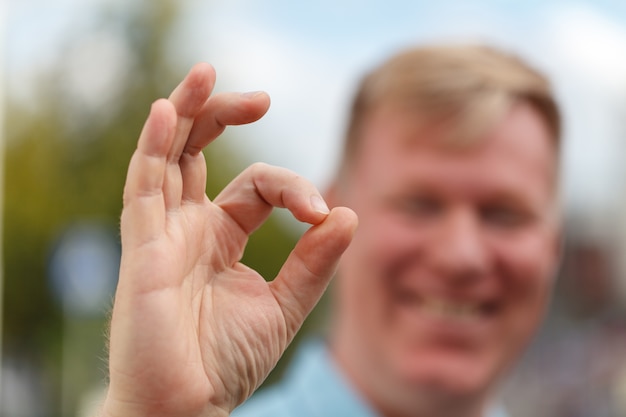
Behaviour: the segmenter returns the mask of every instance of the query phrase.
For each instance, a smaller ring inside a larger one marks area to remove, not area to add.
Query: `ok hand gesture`
[[[288,170],[257,163],[240,174],[212,201],[205,195],[206,167],[202,149],[222,133],[226,126],[250,123],[260,118],[269,108],[269,97],[264,93],[241,94],[227,93],[211,95],[216,73],[210,65],[200,64],[194,67],[169,98],[155,101],[142,131],[128,170],[121,223],[122,243],[122,261],[111,326],[110,345],[110,387],[101,413],[109,417],[159,417],[226,416],[255,390],[273,367],[328,284],[339,258],[348,245],[356,227],[356,215],[347,208],[327,209],[319,193],[312,184]],[[299,220],[313,225],[302,237],[273,281],[268,282],[257,273],[239,262],[250,234],[266,220],[273,207],[285,207]]]

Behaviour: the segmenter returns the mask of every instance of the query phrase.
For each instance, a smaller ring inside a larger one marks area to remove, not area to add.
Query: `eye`
[[[494,206],[486,206],[482,208],[480,213],[482,221],[489,225],[498,227],[509,228],[518,227],[524,225],[529,219],[529,215],[524,211],[517,208],[506,206],[492,205]]]
[[[437,216],[443,212],[444,208],[444,203],[435,197],[425,196],[410,196],[399,200],[397,206],[403,213],[409,216],[417,218],[429,218]]]

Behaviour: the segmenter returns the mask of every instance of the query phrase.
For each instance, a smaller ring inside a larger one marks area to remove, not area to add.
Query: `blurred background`
[[[503,386],[502,396],[513,416],[626,416],[626,65],[626,3],[618,1],[528,1],[320,0],[311,3],[285,0],[5,0],[0,5],[0,63],[2,115],[2,257],[0,283],[0,417],[63,417],[91,415],[106,383],[106,326],[119,263],[118,222],[126,167],[151,101],[168,94],[195,61],[213,62],[218,74],[217,90],[267,90],[273,98],[268,116],[253,125],[230,129],[207,153],[209,197],[213,195],[250,162],[263,161],[293,169],[323,188],[335,168],[348,100],[362,72],[403,46],[433,41],[483,41],[517,52],[551,77],[564,111],[566,144],[562,167],[563,195],[567,217],[565,255],[550,314],[530,350]],[[244,260],[271,280],[303,228],[279,211],[252,239]],[[301,338],[324,329],[325,299],[306,325]],[[284,360],[268,380],[270,384],[283,372]]]

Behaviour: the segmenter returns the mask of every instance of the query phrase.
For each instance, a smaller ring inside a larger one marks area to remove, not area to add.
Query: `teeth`
[[[478,316],[480,312],[479,308],[475,305],[471,304],[467,304],[453,303],[440,300],[428,299],[430,300],[424,300],[421,304],[421,308],[430,313],[436,315],[449,318],[468,319],[474,318]]]
[[[463,302],[456,302],[439,298],[422,298],[413,292],[407,291],[399,291],[396,295],[398,301],[412,308],[418,309],[427,314],[448,319],[467,320],[476,319],[490,313],[488,307],[479,303]]]

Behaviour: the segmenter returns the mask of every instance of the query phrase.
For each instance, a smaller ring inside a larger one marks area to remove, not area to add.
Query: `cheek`
[[[374,213],[369,216],[359,216],[359,226],[355,239],[357,243],[354,248],[361,253],[362,262],[373,266],[378,264],[380,268],[384,264],[393,263],[395,259],[402,258],[409,252],[414,252],[416,248],[420,246],[426,235],[425,227],[416,228],[416,226],[409,223],[398,218],[398,215],[391,212],[380,212]]]
[[[506,292],[507,302],[516,321],[515,330],[521,333],[534,331],[546,308],[553,285],[556,262],[556,254],[554,248],[550,246],[551,239],[545,238],[545,234],[537,233],[529,233],[527,237],[516,239],[511,239],[506,243],[500,246],[500,258],[503,275],[507,279],[502,283]]]
[[[527,236],[516,239],[509,239],[509,242],[502,245],[501,256],[514,277],[514,285],[525,288],[532,293],[545,293],[550,289],[556,264],[556,255],[554,249],[550,244],[552,240],[539,233],[528,233]]]
[[[392,216],[381,213],[369,213],[369,215],[359,214],[359,226],[353,241],[341,259],[338,272],[339,277],[338,285],[343,301],[349,300],[350,304],[356,309],[366,310],[362,314],[380,315],[380,311],[385,308],[387,297],[380,297],[388,291],[389,269],[414,249],[418,235],[410,228],[394,220]],[[362,302],[367,299],[367,303]]]

